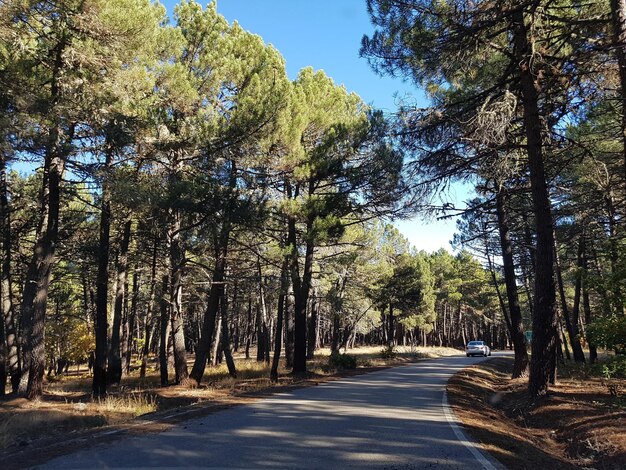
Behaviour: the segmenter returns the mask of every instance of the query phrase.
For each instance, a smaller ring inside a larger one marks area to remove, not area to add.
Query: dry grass
[[[527,379],[509,380],[512,364],[512,358],[498,358],[465,370],[455,375],[448,385],[449,399],[468,432],[488,451],[509,468],[516,469],[533,469],[540,468],[565,469],[586,467],[591,468],[614,469],[623,468],[626,461],[626,396],[612,397],[601,378],[589,376],[584,369],[569,365],[563,368],[560,378],[548,397],[532,401],[527,394]]]
[[[283,367],[279,370],[280,378],[277,385],[269,381],[269,365],[240,355],[235,357],[238,374],[237,378],[230,377],[225,364],[207,367],[202,384],[196,387],[170,386],[161,388],[159,374],[154,367],[149,367],[145,378],[140,378],[136,370],[123,379],[120,386],[110,387],[108,396],[101,400],[91,398],[91,375],[74,370],[68,375],[57,378],[47,383],[45,393],[41,400],[33,401],[17,398],[0,401],[0,450],[8,451],[29,445],[40,437],[67,437],[69,433],[109,425],[119,425],[146,414],[201,403],[205,406],[218,408],[243,402],[246,396],[272,391],[279,387],[301,386],[338,377],[337,373],[328,367],[329,349],[321,349],[309,364],[309,373],[305,376],[294,377]],[[382,347],[362,347],[347,351],[356,357],[361,372],[374,368],[397,365],[419,359],[459,354],[457,350],[446,348],[420,348],[398,347],[393,358],[381,358]],[[193,358],[189,358],[190,366]]]

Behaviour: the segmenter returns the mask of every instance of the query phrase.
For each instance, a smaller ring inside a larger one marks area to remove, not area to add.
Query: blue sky
[[[359,57],[359,49],[362,36],[374,32],[366,8],[365,0],[218,0],[217,9],[229,22],[236,21],[246,30],[259,35],[267,42],[277,48],[285,58],[288,74],[293,80],[301,68],[308,66],[325,71],[335,82],[360,95],[364,101],[387,112],[394,112],[398,98],[410,97],[421,105],[425,104],[423,96],[414,86],[398,78],[380,77],[372,71],[366,60]],[[417,249],[422,249],[429,252],[444,248],[451,250],[450,243],[455,230],[455,220],[438,221],[434,220],[424,221],[418,218],[408,221],[401,221],[394,223]],[[467,188],[460,187],[452,191],[456,205],[467,197]],[[177,1],[161,1],[171,13]]]

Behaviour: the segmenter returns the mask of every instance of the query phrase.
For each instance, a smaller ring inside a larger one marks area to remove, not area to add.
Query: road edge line
[[[447,421],[459,441],[466,447],[485,470],[497,470],[504,467],[500,465],[498,467],[492,463],[490,458],[489,458],[477,447],[475,443],[468,439],[459,424],[460,422],[454,413],[454,412],[450,406],[447,397],[447,390],[444,389],[442,400],[442,408]]]

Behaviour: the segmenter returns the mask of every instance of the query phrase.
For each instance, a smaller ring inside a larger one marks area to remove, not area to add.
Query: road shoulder
[[[535,469],[539,468],[570,469],[585,467],[604,468],[623,468],[623,463],[626,459],[626,439],[623,432],[626,427],[626,412],[601,399],[606,390],[599,382],[585,381],[584,385],[579,381],[568,378],[562,378],[547,398],[531,402],[526,392],[527,379],[510,380],[513,358],[498,357],[463,370],[454,375],[448,383],[447,392],[452,409],[463,425],[463,430],[475,441],[482,451],[487,452],[509,469]]]

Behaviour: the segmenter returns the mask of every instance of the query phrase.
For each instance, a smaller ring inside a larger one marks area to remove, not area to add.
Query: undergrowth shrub
[[[341,354],[337,352],[333,354],[329,357],[329,367],[336,369],[356,369],[357,365],[357,360],[355,356],[347,354]]]
[[[622,379],[626,378],[626,356],[618,355],[600,363],[594,365],[592,368],[594,375],[600,375],[603,379],[603,384],[606,386],[609,393],[612,397],[619,397],[620,393],[620,382],[614,379]]]
[[[596,373],[600,375],[606,379],[621,378],[623,379],[626,378],[626,356],[620,355],[609,358],[607,361],[599,363],[594,366],[596,369]]]
[[[393,359],[397,357],[397,353],[393,345],[389,345],[387,346],[381,350],[380,355],[383,359]]]

